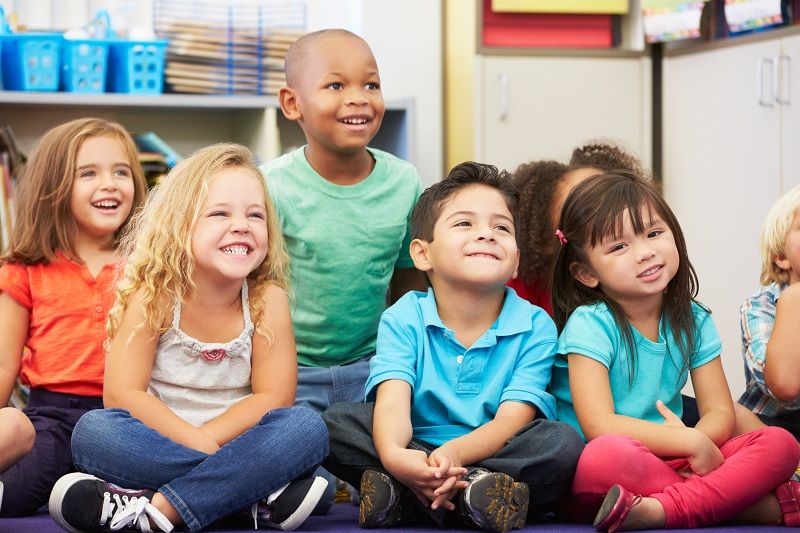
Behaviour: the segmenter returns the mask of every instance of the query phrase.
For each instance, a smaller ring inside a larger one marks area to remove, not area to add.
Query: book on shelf
[[[132,136],[137,149],[141,153],[154,154],[161,154],[170,169],[183,159],[182,155],[179,153],[154,132],[144,132],[142,133],[134,133]]]

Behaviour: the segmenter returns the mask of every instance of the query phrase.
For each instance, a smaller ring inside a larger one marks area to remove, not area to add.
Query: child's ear
[[[521,250],[517,249],[516,256],[516,262],[515,266],[511,279],[516,279],[518,276],[518,271],[520,259],[520,251]]]
[[[591,268],[584,264],[579,262],[573,262],[570,266],[570,272],[574,278],[584,285],[590,288],[596,288],[599,284],[599,280]]]
[[[791,266],[788,259],[785,255],[782,254],[775,257],[773,261],[775,265],[782,270],[786,270],[787,271],[791,270]]]
[[[410,245],[410,255],[417,269],[424,272],[432,270],[432,266],[429,259],[428,249],[429,243],[426,241],[419,239],[413,239]]]
[[[278,98],[282,112],[287,119],[292,121],[296,121],[302,118],[299,102],[295,89],[284,85],[279,91]]]

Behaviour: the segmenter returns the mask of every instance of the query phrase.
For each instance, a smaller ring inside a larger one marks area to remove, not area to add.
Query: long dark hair
[[[671,331],[681,353],[682,364],[681,373],[689,367],[689,359],[697,347],[692,306],[699,288],[696,273],[689,260],[684,237],[678,222],[669,206],[654,185],[632,172],[617,171],[592,177],[580,184],[568,195],[560,215],[559,228],[566,240],[557,253],[552,275],[552,292],[554,319],[559,330],[563,329],[571,313],[579,306],[604,302],[611,311],[631,355],[629,366],[631,384],[635,375],[635,349],[630,322],[620,305],[604,293],[602,286],[588,287],[573,277],[571,268],[574,263],[588,265],[587,249],[593,247],[609,235],[620,235],[623,222],[622,216],[626,208],[634,231],[638,234],[645,232],[647,219],[643,217],[642,210],[651,215],[655,212],[669,227],[673,235],[680,261],[677,271],[665,289],[662,307],[662,324],[665,331]]]

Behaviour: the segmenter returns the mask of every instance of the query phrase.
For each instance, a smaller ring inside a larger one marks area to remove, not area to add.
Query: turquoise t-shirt
[[[394,268],[413,268],[413,263],[409,255],[411,212],[421,192],[420,176],[411,164],[379,150],[369,149],[375,161],[373,171],[362,182],[347,186],[333,184],[318,174],[306,160],[303,147],[260,166],[277,210],[291,260],[291,281],[295,299],[292,308],[292,318],[298,353],[298,363],[324,367],[344,364],[373,354],[380,315],[386,307],[386,296]]]
[[[661,324],[658,342],[651,341],[632,328],[633,337],[636,348],[634,379],[631,386],[629,366],[630,355],[627,346],[608,306],[602,302],[580,307],[573,312],[560,335],[550,390],[556,399],[558,419],[571,425],[584,437],[574,411],[569,385],[567,354],[579,354],[593,359],[603,364],[609,370],[609,380],[616,413],[657,423],[664,423],[663,417],[656,410],[656,400],[661,400],[677,416],[682,416],[681,390],[688,380],[688,370],[697,368],[720,356],[721,342],[716,328],[709,312],[696,303],[691,304],[696,326],[695,352],[689,357],[689,368],[683,368],[683,357],[670,331],[665,338]]]
[[[437,446],[470,432],[494,419],[501,402],[515,401],[533,405],[546,418],[553,419],[555,414],[553,397],[545,390],[550,379],[557,338],[554,323],[546,312],[517,296],[513,289],[507,288],[503,307],[495,323],[467,349],[456,338],[454,332],[444,325],[439,315],[433,288],[426,293],[411,291],[383,313],[378,334],[377,352],[370,362],[370,374],[366,386],[366,401],[373,401],[381,382],[396,379],[408,382],[412,389],[411,422],[415,439]]]

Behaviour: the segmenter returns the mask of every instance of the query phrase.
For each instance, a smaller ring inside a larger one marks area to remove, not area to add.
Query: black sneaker
[[[301,525],[312,512],[323,495],[328,484],[327,480],[319,475],[310,477],[294,480],[265,499],[255,503],[251,507],[251,511],[256,527],[268,527],[288,531],[292,531]]]
[[[360,484],[359,526],[363,528],[376,528],[389,527],[399,522],[402,516],[400,504],[400,495],[394,480],[384,473],[372,470],[368,470],[363,473]]]
[[[515,482],[512,477],[506,474],[490,472],[483,469],[477,469],[464,477],[470,484],[460,493],[458,509],[460,515],[468,522],[481,529],[501,533],[524,527],[529,504],[529,489],[527,483]]]
[[[138,490],[124,489],[85,473],[70,473],[60,478],[56,483],[51,493],[48,506],[51,517],[59,526],[73,533],[88,532],[107,532],[114,531],[131,532],[172,531],[173,526],[167,518],[149,502],[155,493],[151,490]]]

